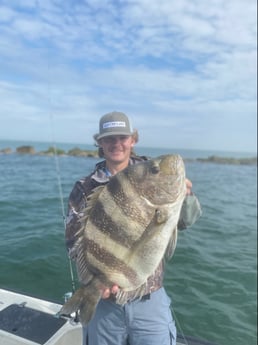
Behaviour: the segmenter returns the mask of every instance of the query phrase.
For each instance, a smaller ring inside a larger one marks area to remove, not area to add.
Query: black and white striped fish
[[[73,249],[76,253],[76,260],[78,276],[82,286],[62,308],[59,314],[70,314],[79,309],[80,321],[84,324],[88,323],[94,313],[97,303],[101,297],[100,288],[106,287],[111,288],[115,283],[121,289],[117,296],[117,303],[124,304],[127,300],[128,294],[135,290],[134,298],[141,295],[148,277],[152,275],[166,253],[169,258],[175,249],[177,237],[177,225],[182,204],[186,194],[185,169],[182,158],[178,155],[165,155],[150,160],[131,165],[111,178],[107,185],[96,188],[89,198],[85,213],[84,224],[76,235],[77,239]]]

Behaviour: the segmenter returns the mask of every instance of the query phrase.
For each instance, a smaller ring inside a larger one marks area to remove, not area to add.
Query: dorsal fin
[[[100,194],[104,188],[105,186],[104,184],[93,189],[91,193],[87,198],[86,202],[86,206],[84,210],[82,210],[83,214],[80,218],[79,220],[81,224],[81,226],[78,230],[76,234],[77,237],[80,237],[82,234],[84,230],[85,225],[92,209],[95,205],[98,199]]]
[[[86,207],[84,211],[84,216],[80,219],[84,221],[87,219],[91,209],[94,207],[98,199],[100,194],[104,188],[105,186],[104,184],[93,189],[91,193],[87,198],[86,203]]]
[[[176,247],[177,241],[177,226],[173,231],[168,244],[166,250],[164,258],[167,260],[169,260],[173,255]]]
[[[91,193],[87,198],[87,208],[92,208],[95,204],[97,200],[98,199],[100,194],[105,187],[105,185],[100,185],[102,186],[99,186],[93,189]]]
[[[87,284],[93,277],[92,273],[91,272],[88,267],[88,262],[85,258],[85,248],[83,242],[83,235],[85,230],[85,226],[89,217],[91,209],[94,207],[98,199],[100,194],[105,186],[103,185],[97,187],[93,189],[91,194],[87,197],[86,206],[87,207],[83,210],[84,214],[80,219],[81,226],[77,233],[76,232],[77,238],[77,240],[74,245],[73,251],[77,252],[76,253],[77,259],[77,270],[81,279],[83,282],[83,284]]]
[[[134,300],[134,299],[139,297],[141,298],[144,294],[146,290],[146,282],[144,282],[141,286],[134,290],[130,291],[119,290],[117,294],[116,295],[116,303],[123,305],[127,302],[130,301]]]

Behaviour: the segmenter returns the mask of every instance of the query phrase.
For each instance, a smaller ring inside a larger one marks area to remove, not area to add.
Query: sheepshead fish
[[[86,325],[93,316],[97,304],[101,296],[101,287],[110,288],[116,284],[120,289],[116,297],[116,303],[125,304],[134,290],[134,298],[141,297],[148,277],[152,275],[164,256],[171,257],[175,249],[177,238],[177,225],[183,201],[186,193],[185,172],[183,160],[179,155],[165,155],[150,160],[131,165],[111,178],[107,185],[96,188],[88,199],[87,205],[80,229],[76,235],[76,240],[73,250],[76,254],[76,262],[79,280],[82,285],[64,305],[58,314],[70,314],[78,310],[81,323]]]

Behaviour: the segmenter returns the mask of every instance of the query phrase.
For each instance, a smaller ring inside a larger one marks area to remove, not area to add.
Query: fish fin
[[[80,222],[82,226],[79,228],[76,234],[77,236],[84,232],[85,225],[89,216],[90,212],[95,205],[98,199],[100,194],[105,186],[103,185],[102,185],[93,189],[91,193],[88,196],[86,202],[86,206],[84,210],[83,211],[83,215],[80,217],[79,222]]]
[[[105,186],[100,186],[93,189],[92,193],[88,196],[86,206],[83,212],[84,212],[83,216],[79,219],[81,225],[76,234],[77,239],[73,246],[72,250],[72,254],[76,259],[77,270],[79,277],[80,282],[84,285],[88,285],[94,276],[88,266],[87,253],[87,240],[85,240],[85,233],[86,225],[92,209],[95,205],[98,199],[100,194]]]
[[[76,261],[77,271],[79,278],[80,282],[85,286],[86,286],[92,281],[93,277],[92,269],[91,271],[88,266],[87,253],[87,247],[85,248],[81,242],[80,240],[77,245],[77,256]]]
[[[176,247],[177,241],[177,226],[173,231],[167,246],[165,254],[165,259],[170,259],[173,255]]]
[[[129,301],[131,301],[135,299],[136,298],[141,297],[143,296],[145,291],[146,291],[146,281],[145,283],[135,290],[131,291],[119,290],[116,295],[116,303],[122,305],[123,305]]]
[[[77,290],[68,301],[64,304],[59,312],[60,315],[69,315],[78,310],[81,303],[82,303],[83,293],[83,288],[81,288]]]
[[[85,325],[90,321],[94,314],[97,304],[101,297],[100,292],[96,285],[94,279],[89,284],[78,289],[74,294],[62,307],[58,314],[61,315],[69,315],[75,312],[79,311],[79,319],[82,324]]]
[[[94,206],[98,199],[100,194],[105,187],[105,185],[100,185],[102,186],[99,186],[93,189],[92,191],[87,198],[87,205],[86,210],[89,209],[90,209]]]

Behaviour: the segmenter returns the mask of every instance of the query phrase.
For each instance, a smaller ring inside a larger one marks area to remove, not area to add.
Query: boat
[[[72,317],[59,316],[58,312],[60,311],[62,305],[54,302],[45,300],[35,297],[9,290],[0,288],[0,345],[82,345],[82,328],[80,323],[76,321],[76,314]],[[181,336],[179,333],[176,345],[216,345],[209,342],[192,337]]]
[[[62,306],[60,304],[19,293],[0,288],[0,345],[77,345],[81,345],[82,341],[82,334],[80,324],[71,318],[58,317],[56,316]]]

